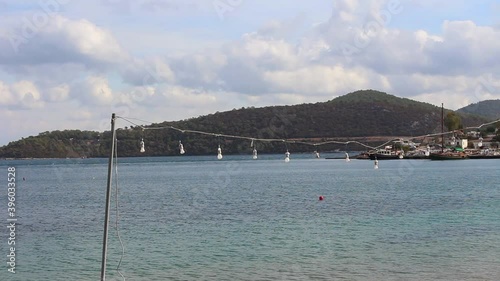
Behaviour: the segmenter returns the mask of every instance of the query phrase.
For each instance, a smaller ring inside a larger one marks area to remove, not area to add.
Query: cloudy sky
[[[240,107],[291,104],[326,101],[358,89],[376,89],[396,95],[455,109],[480,100],[500,98],[500,0],[366,0],[273,0],[59,0],[21,1],[0,0],[0,119],[0,145],[44,131],[70,129],[107,130],[111,113],[153,121],[178,120]]]

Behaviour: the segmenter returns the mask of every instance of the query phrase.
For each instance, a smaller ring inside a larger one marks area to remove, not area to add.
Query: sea
[[[393,160],[379,161],[377,170],[371,160],[324,159],[342,154],[323,155],[318,160],[311,154],[295,154],[291,153],[290,162],[284,162],[284,155],[259,155],[259,159],[253,160],[250,155],[225,155],[221,161],[214,156],[192,156],[119,158],[113,167],[110,195],[110,217],[105,280],[302,280],[500,280],[500,159],[445,161],[417,160]],[[0,267],[0,280],[32,281],[45,280],[100,280],[103,245],[108,166],[108,159],[33,159],[29,160],[0,160],[0,168],[2,173],[0,251],[4,261]],[[12,234],[15,240],[15,274],[11,270],[12,245],[7,245]],[[9,218],[8,203],[11,197],[15,197],[15,214]],[[8,178],[15,177],[15,194],[8,194]],[[15,175],[8,175],[8,167],[15,167]],[[9,227],[12,218],[16,218],[14,230]]]

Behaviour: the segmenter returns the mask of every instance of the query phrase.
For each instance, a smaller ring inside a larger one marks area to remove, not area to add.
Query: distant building
[[[468,146],[468,140],[466,139],[461,139],[460,142],[461,142],[460,144],[462,148],[467,148]]]
[[[446,141],[446,145],[454,147],[458,146],[463,148],[467,148],[468,144],[468,140],[466,139],[457,138],[453,136]]]
[[[481,136],[479,131],[469,131],[468,133],[467,131],[467,136],[470,137],[475,138],[479,138]]]

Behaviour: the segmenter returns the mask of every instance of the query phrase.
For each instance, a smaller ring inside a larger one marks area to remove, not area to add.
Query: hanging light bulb
[[[350,160],[349,155],[347,151],[348,151],[347,147],[349,142],[346,142],[345,145],[345,160],[346,162],[350,162]]]
[[[180,154],[185,154],[185,149],[184,151],[183,145],[181,141],[179,141],[179,146]]]
[[[217,154],[218,152],[217,159],[220,160],[223,158],[222,153],[222,151],[220,145],[218,145]]]
[[[481,136],[479,139],[478,147],[482,147],[483,146],[483,142],[482,144],[483,141],[483,139]]]
[[[145,145],[143,140],[141,137],[140,148],[140,152],[143,153],[145,152]]]
[[[376,159],[375,158],[374,165],[374,169],[378,169],[379,168],[378,164],[378,160]]]
[[[290,161],[290,157],[289,159],[290,155],[290,154],[288,150],[287,150],[285,154],[285,162],[289,162]]]
[[[253,148],[252,159],[254,159],[254,160],[258,158],[257,150],[254,144],[254,139],[251,139],[251,143],[250,147],[252,147]]]
[[[319,159],[320,157],[320,155],[318,151],[314,151],[315,158]]]

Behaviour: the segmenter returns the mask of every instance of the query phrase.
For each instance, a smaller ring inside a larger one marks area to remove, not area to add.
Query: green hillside
[[[486,101],[481,101],[477,103],[474,103],[462,108],[457,110],[457,112],[473,114],[481,116],[487,119],[493,120],[497,120],[500,119],[500,100],[484,100]]]
[[[440,131],[441,108],[432,105],[394,96],[372,90],[364,90],[355,92],[324,102],[286,106],[275,106],[259,108],[242,108],[174,122],[166,122],[150,125],[150,127],[171,126],[185,129],[232,135],[246,136],[254,138],[275,138],[282,139],[305,138],[314,138],[319,141],[328,138],[347,138],[371,136],[416,136]],[[214,154],[219,143],[226,154],[251,153],[250,141],[183,133],[173,130],[143,130],[137,127],[131,126],[117,130],[118,148],[118,156],[146,156],[177,155],[179,139],[183,143],[188,155]],[[71,130],[63,131],[46,132],[39,135],[12,142],[0,149],[0,158],[90,157],[105,157],[109,154],[110,142],[110,132],[94,132]],[[284,151],[286,145],[282,142],[274,143],[255,143],[260,152],[273,152]],[[485,119],[473,115],[461,114],[463,126],[470,126],[484,123]],[[310,151],[311,147],[292,145],[293,151]],[[143,137],[147,152],[140,154],[139,149],[139,142]],[[119,126],[130,126],[120,121]],[[320,147],[323,150],[335,148],[331,147]]]

